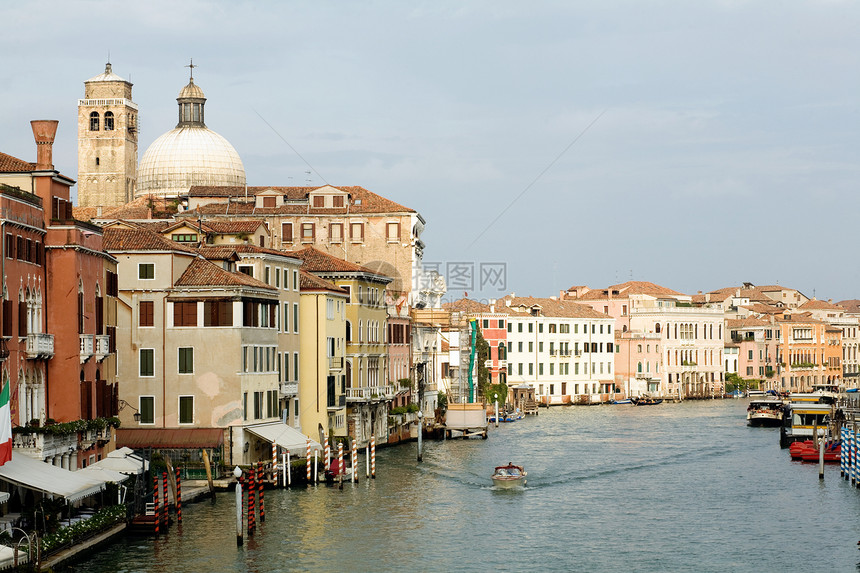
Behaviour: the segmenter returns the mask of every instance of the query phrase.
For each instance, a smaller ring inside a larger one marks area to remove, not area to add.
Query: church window
[[[114,129],[114,116],[112,112],[108,111],[109,112],[105,112],[104,119],[104,131],[110,131]]]
[[[201,114],[201,107],[199,103],[194,103],[193,106],[193,121],[197,122],[201,122],[202,121]]]
[[[100,121],[98,112],[92,112],[90,115],[90,131],[99,131],[99,125]]]

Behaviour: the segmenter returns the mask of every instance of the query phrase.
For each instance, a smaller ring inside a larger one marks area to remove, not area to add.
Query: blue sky
[[[856,266],[860,105],[860,4],[848,1],[544,2],[154,2],[50,1],[3,6],[0,150],[29,161],[36,158],[29,119],[60,119],[54,161],[64,174],[76,177],[76,106],[85,80],[101,72],[109,52],[114,71],[134,83],[134,99],[140,107],[141,156],[151,141],[176,124],[176,94],[187,81],[187,59],[195,58],[195,80],[207,94],[207,126],[229,139],[242,157],[250,185],[357,184],[418,210],[426,220],[427,262],[507,263],[506,291],[545,297],[576,283],[598,287],[631,279],[648,280],[687,293],[747,282],[784,285],[824,299],[860,298],[860,274]],[[503,294],[476,281],[470,296]]]

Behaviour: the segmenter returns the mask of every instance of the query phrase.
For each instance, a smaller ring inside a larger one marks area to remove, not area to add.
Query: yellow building
[[[290,254],[304,261],[302,270],[332,282],[350,296],[346,305],[346,339],[345,390],[347,405],[347,433],[356,439],[360,446],[365,445],[373,435],[387,439],[388,429],[388,412],[396,391],[396,386],[388,382],[387,310],[384,300],[385,289],[392,279],[361,266],[338,258],[310,246]]]
[[[293,315],[294,326],[298,326],[300,342],[298,388],[299,421],[304,434],[322,437],[324,433],[331,436],[346,436],[346,411],[344,363],[346,329],[345,310],[348,294],[332,283],[301,270],[299,279],[300,289],[299,313]]]

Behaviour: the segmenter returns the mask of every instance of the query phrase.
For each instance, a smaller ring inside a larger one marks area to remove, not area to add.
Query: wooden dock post
[[[154,488],[153,497],[154,515],[155,519],[154,532],[157,537],[160,531],[160,519],[159,496],[159,479],[157,475],[153,475]]]
[[[202,457],[204,464],[206,472],[210,494],[214,503],[215,497],[215,493],[211,467],[209,458],[208,453],[206,449],[202,449]]]
[[[260,522],[265,522],[264,490],[262,462],[256,463],[257,471],[258,494],[259,498],[259,508]]]
[[[285,455],[286,462],[285,463],[286,481],[286,485],[289,486],[291,485],[291,457],[288,449]]]
[[[253,536],[256,525],[255,481],[254,467],[252,466],[248,473],[248,481],[247,485],[248,491],[248,533],[249,537]]]
[[[181,526],[182,518],[181,493],[181,481],[180,468],[177,467],[175,470],[175,475],[176,509],[177,521]]]

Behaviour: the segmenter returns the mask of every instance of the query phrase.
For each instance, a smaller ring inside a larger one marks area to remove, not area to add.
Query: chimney
[[[52,162],[52,147],[56,133],[58,124],[58,120],[31,120],[31,126],[37,146],[37,155],[36,170],[52,170],[54,166]]]

